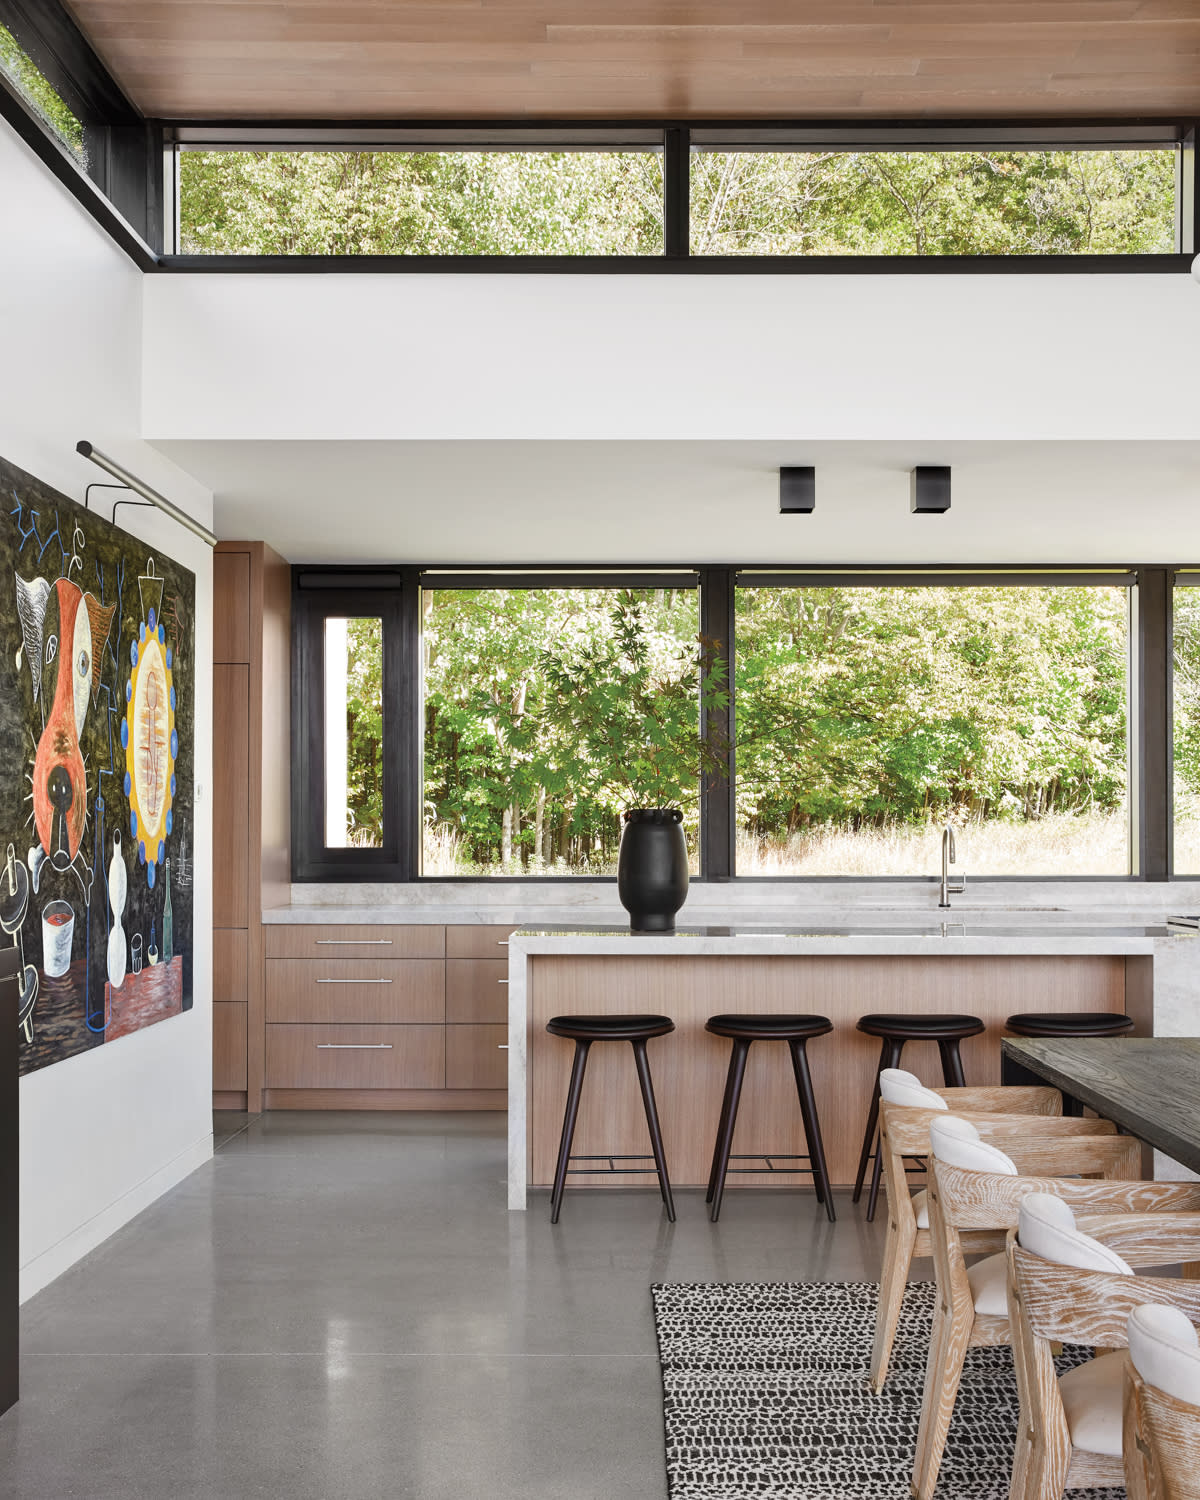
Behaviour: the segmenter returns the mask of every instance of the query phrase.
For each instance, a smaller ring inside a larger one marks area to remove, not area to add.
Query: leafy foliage
[[[83,126],[7,29],[0,25],[0,69],[72,152],[82,160],[84,156]]]
[[[739,824],[766,844],[785,842],[799,831],[926,824],[952,815],[961,821],[1033,821],[1052,813],[1118,809],[1125,799],[1127,602],[1117,588],[885,588],[739,589],[737,624],[737,799]]]
[[[1174,250],[1174,154],[1171,150],[1109,151],[957,152],[696,153],[692,166],[692,249],[695,254],[881,254],[889,255],[1143,253]]]
[[[182,152],[180,158],[180,218],[185,253],[303,254],[654,254],[662,251],[662,166],[655,153],[471,152],[364,152]]]
[[[847,836],[897,838],[950,817],[979,827],[1052,827],[1059,848],[1078,824],[1077,862],[1113,857],[1103,820],[1120,818],[1126,795],[1127,595],[1119,588],[984,587],[762,588],[737,591],[737,815],[747,866],[811,868],[813,857],[852,858]],[[724,707],[729,691],[718,643],[699,641],[696,591],[536,590],[432,590],[424,598],[424,773],[427,870],[592,872],[611,870],[619,843],[621,811],[632,805],[679,805],[695,854],[700,773],[711,773],[717,749],[699,738],[702,705]],[[351,804],[357,840],[370,843],[381,813],[380,656],[378,635],[356,635],[364,622],[352,622],[349,703]],[[1200,610],[1182,590],[1177,631],[1176,765],[1181,788],[1200,794]]]
[[[589,589],[427,591],[424,606],[426,865],[439,845],[451,842],[454,868],[608,870],[616,857],[623,808],[663,798],[682,807],[693,853],[698,821],[698,776],[705,753],[699,743],[699,666],[702,655],[713,666],[711,647],[697,647],[698,614],[695,590],[622,591]],[[724,689],[720,666],[715,669],[710,702],[716,706]]]
[[[1168,252],[1174,245],[1174,154],[1171,150],[1103,151],[849,152],[696,152],[692,158],[692,249],[695,254],[1055,254]],[[303,254],[661,254],[663,249],[662,161],[654,152],[184,152],[180,155],[181,248],[192,253]]]

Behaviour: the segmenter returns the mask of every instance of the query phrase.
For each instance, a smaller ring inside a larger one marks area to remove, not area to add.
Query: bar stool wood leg
[[[880,1059],[875,1078],[872,1097],[859,1162],[852,1201],[857,1204],[860,1200],[868,1163],[874,1150],[874,1170],[872,1176],[872,1193],[867,1216],[870,1221],[874,1215],[874,1201],[877,1196],[880,1167],[880,1157],[878,1152],[877,1131],[880,1096],[879,1074],[885,1069],[899,1067],[904,1041],[886,1037],[882,1044]]]
[[[667,1169],[651,1075],[647,1057],[645,1040],[633,1040],[631,1044],[633,1049],[662,1197],[669,1222],[675,1222],[675,1213]]]
[[[829,1222],[836,1222],[836,1218],[809,1067],[805,1041],[799,1038],[789,1042],[805,1134],[818,1202],[824,1204]]]
[[[575,1043],[575,1052],[552,1193],[552,1203],[551,1224],[558,1222],[585,1073],[591,1042],[577,1039]]]
[[[748,1039],[733,1039],[727,1083],[728,1106],[718,1137],[710,1215],[711,1221],[715,1223],[719,1217],[735,1128],[750,1043]]]
[[[726,1131],[734,1080],[734,1072],[731,1055],[731,1063],[728,1069],[718,1129],[716,1136],[705,1202],[711,1204],[715,1192],[722,1147]]]
[[[965,1080],[957,1037],[938,1042],[942,1065],[944,1081],[947,1087],[965,1087]]]

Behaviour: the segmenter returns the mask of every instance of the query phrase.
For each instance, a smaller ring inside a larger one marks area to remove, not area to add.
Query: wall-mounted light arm
[[[211,546],[215,546],[219,540],[214,534],[173,502],[163,496],[104,454],[95,449],[89,441],[82,440],[76,444],[76,451],[94,463]]]

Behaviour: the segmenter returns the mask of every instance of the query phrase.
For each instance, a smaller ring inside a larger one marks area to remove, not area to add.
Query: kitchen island
[[[509,1208],[525,1209],[528,1188],[550,1185],[573,1049],[569,1042],[546,1034],[545,1022],[555,1014],[662,1013],[675,1020],[676,1032],[649,1044],[669,1171],[676,1187],[701,1186],[708,1177],[730,1045],[704,1032],[706,1018],[717,1013],[790,1012],[825,1014],[835,1031],[810,1043],[809,1056],[831,1179],[835,1186],[852,1184],[878,1058],[878,1043],[854,1029],[859,1016],[874,1012],[972,1014],[985,1022],[986,1032],[963,1043],[962,1056],[968,1083],[1000,1083],[1000,1037],[1006,1016],[1021,1011],[1107,1011],[1130,1014],[1140,1035],[1153,1035],[1155,957],[1178,941],[1159,926],[1017,925],[1010,921],[980,925],[934,921],[920,927],[681,926],[674,935],[634,936],[623,926],[521,928],[509,941],[508,1004]],[[630,1048],[607,1044],[593,1048],[573,1149],[579,1155],[644,1153],[649,1150]],[[751,1051],[734,1150],[742,1154],[800,1154],[805,1147],[788,1052],[783,1045],[757,1044]],[[903,1064],[929,1083],[941,1083],[936,1046],[910,1043]],[[755,1186],[808,1185],[809,1177],[769,1171],[743,1173],[738,1182]],[[645,1176],[569,1177],[572,1189],[646,1184]]]

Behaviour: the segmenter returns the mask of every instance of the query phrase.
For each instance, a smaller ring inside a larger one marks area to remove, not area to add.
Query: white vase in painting
[[[122,919],[127,897],[127,874],[121,851],[121,836],[119,832],[113,832],[113,852],[108,871],[108,892],[113,918],[113,925],[108,939],[107,970],[110,984],[115,990],[122,987],[126,972],[126,940],[122,925]]]

